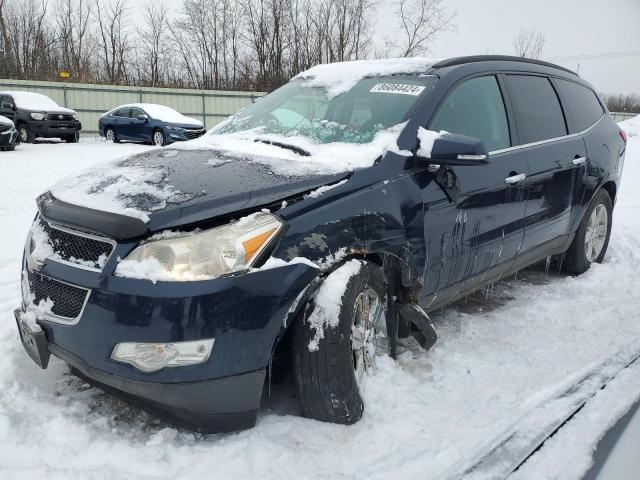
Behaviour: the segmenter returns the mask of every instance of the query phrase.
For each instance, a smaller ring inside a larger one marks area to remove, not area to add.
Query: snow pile
[[[19,108],[27,110],[42,111],[50,111],[71,113],[75,113],[75,111],[60,106],[50,98],[44,95],[38,93],[17,91],[12,91],[8,92],[0,92],[0,95],[6,94],[13,97],[15,105]]]
[[[621,122],[618,125],[627,133],[628,137],[632,137],[637,136],[640,129],[640,115],[634,117]]]
[[[165,207],[169,203],[179,203],[194,197],[181,192],[168,182],[168,169],[162,166],[149,166],[137,163],[135,157],[132,158],[104,164],[99,167],[95,167],[57,182],[51,189],[51,193],[60,200],[89,208],[130,216],[149,223],[149,214]]]
[[[315,308],[307,320],[311,329],[315,330],[314,338],[309,343],[308,347],[311,352],[318,350],[320,341],[324,336],[325,329],[338,327],[339,321],[339,314],[341,306],[341,300],[350,279],[359,273],[362,263],[358,260],[350,260],[329,274],[323,282],[314,296]]]
[[[262,163],[271,167],[275,173],[291,176],[304,176],[316,174],[333,174],[357,170],[372,166],[378,158],[388,150],[398,150],[397,141],[399,136],[406,124],[403,123],[378,132],[371,142],[362,144],[341,142],[321,143],[300,135],[265,134],[261,128],[225,134],[217,134],[212,132],[197,139],[172,146],[177,150],[218,149],[226,155],[250,162]],[[297,147],[310,153],[308,157],[287,149],[257,141],[257,139],[283,143]]]
[[[175,124],[186,125],[202,128],[204,126],[202,122],[192,117],[188,117],[167,106],[157,104],[141,103],[136,103],[132,104],[122,105],[103,114],[103,117],[110,114],[114,111],[123,108],[141,108],[150,118],[163,122]]]
[[[417,153],[420,156],[427,158],[431,158],[433,146],[436,140],[440,138],[449,132],[443,131],[445,130],[439,132],[428,130],[422,127],[419,127],[417,135],[420,143],[420,146]]]
[[[326,88],[328,100],[348,91],[364,78],[402,74],[415,74],[424,73],[441,59],[417,58],[405,58],[370,60],[361,60],[317,65],[295,76],[293,80],[305,80],[304,86]]]

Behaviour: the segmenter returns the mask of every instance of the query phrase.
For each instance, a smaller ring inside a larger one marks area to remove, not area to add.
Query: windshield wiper
[[[288,144],[273,140],[256,138],[254,141],[264,143],[270,145],[276,146],[281,148],[290,150],[302,156],[311,156],[311,153],[304,149],[300,147],[293,145]]]

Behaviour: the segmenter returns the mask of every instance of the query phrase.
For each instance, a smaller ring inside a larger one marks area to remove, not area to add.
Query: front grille
[[[54,302],[50,313],[70,320],[74,320],[80,316],[89,292],[89,290],[60,282],[38,273],[27,270],[27,276],[29,287],[33,302],[38,305],[40,301],[49,299]]]
[[[48,120],[61,121],[73,121],[73,116],[69,114],[61,114],[51,113],[53,114],[48,114],[47,118]]]
[[[199,137],[203,135],[207,131],[204,129],[194,130],[186,129],[184,133],[186,137],[190,139],[194,139]]]
[[[101,270],[114,248],[113,244],[106,241],[100,240],[89,234],[78,232],[68,229],[61,229],[62,227],[53,226],[42,220],[40,220],[42,227],[49,237],[49,241],[55,253],[63,260]]]

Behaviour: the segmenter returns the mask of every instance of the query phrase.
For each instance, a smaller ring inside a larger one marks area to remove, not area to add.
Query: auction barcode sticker
[[[423,91],[425,87],[423,86],[409,84],[387,83],[379,83],[371,88],[370,92],[379,93],[387,93],[409,95],[418,96]]]

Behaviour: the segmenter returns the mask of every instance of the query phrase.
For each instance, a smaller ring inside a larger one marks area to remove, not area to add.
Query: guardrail
[[[104,85],[0,79],[0,91],[8,91],[12,90],[36,92],[46,95],[62,106],[76,110],[83,125],[82,134],[97,134],[99,117],[105,112],[119,105],[131,103],[156,103],[171,107],[186,115],[202,120],[206,128],[211,128],[228,116],[235,113],[265,94],[261,92],[226,91],[210,90],[182,89]]]

